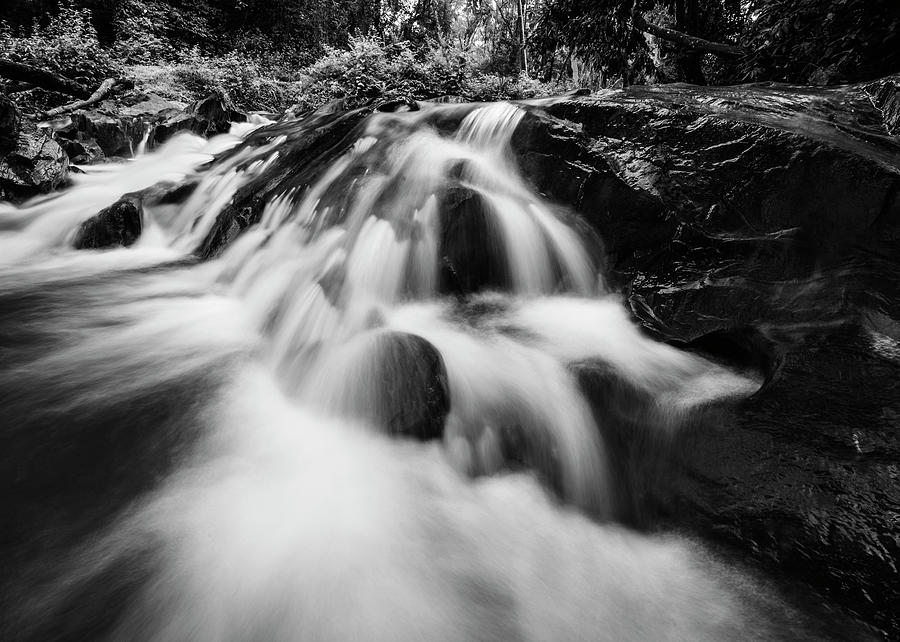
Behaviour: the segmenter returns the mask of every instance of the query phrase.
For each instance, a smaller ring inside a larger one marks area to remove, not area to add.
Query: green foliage
[[[301,85],[298,101],[304,107],[318,107],[336,98],[346,98],[351,105],[361,103],[375,97],[407,97],[415,99],[427,99],[448,95],[460,96],[470,100],[518,99],[547,95],[560,88],[522,77],[502,77],[483,72],[472,66],[471,61],[464,53],[451,49],[442,49],[433,45],[431,49],[415,51],[408,42],[388,43],[378,37],[350,37],[347,49],[327,48],[323,57],[302,71],[306,78]]]
[[[276,80],[267,76],[253,59],[236,53],[218,57],[205,55],[195,48],[181,52],[179,61],[161,65],[133,65],[127,70],[143,91],[154,93],[168,99],[188,103],[214,93],[226,93],[239,109],[279,112],[293,104],[299,85],[295,83]]]
[[[114,52],[124,64],[146,64],[172,62],[177,58],[179,48],[168,36],[166,32],[167,14],[162,6],[154,3],[146,3],[135,0],[128,0],[119,7],[116,18]]]
[[[373,97],[387,97],[405,95],[423,98],[458,92],[460,71],[444,61],[417,61],[411,48],[406,42],[388,43],[372,37],[350,37],[347,49],[327,48],[323,57],[302,71],[308,78],[301,94],[302,101],[311,106],[317,106],[337,97],[347,97],[352,102],[362,102]]]
[[[11,60],[43,68],[75,80],[89,87],[97,86],[105,78],[118,75],[118,66],[108,50],[101,47],[91,20],[90,10],[77,8],[73,5],[64,5],[44,25],[35,19],[31,27],[18,37],[14,36],[11,27],[4,22],[0,31],[0,51]]]

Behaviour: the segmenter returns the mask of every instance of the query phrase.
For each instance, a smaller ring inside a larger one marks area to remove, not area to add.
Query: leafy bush
[[[217,57],[203,54],[196,48],[181,52],[177,62],[160,65],[133,65],[128,68],[128,73],[143,91],[157,94],[169,99],[188,103],[213,93],[226,93],[238,108],[245,110],[259,110],[279,112],[292,104],[299,85],[294,83],[267,78],[258,64],[251,58],[235,53]]]
[[[45,25],[35,21],[27,33],[14,35],[10,27],[4,23],[0,29],[0,51],[12,61],[28,64],[45,69],[75,80],[89,87],[95,87],[107,77],[118,75],[118,67],[108,51],[101,46],[91,20],[90,10],[77,8],[72,5],[62,5],[58,14],[51,16]]]
[[[347,49],[327,48],[324,56],[300,72],[305,76],[297,99],[302,107],[315,108],[335,98],[345,98],[350,105],[362,103],[374,97],[409,97],[415,99],[428,99],[446,95],[456,95],[471,100],[483,101],[528,98],[559,92],[562,88],[541,83],[524,77],[503,77],[479,71],[464,52],[434,46],[418,53],[406,42],[388,43],[377,37],[351,37]]]
[[[121,62],[128,64],[159,64],[175,61],[181,48],[169,38],[164,27],[167,17],[164,7],[157,4],[129,0],[120,6],[116,16],[115,29],[116,34],[114,52]]]

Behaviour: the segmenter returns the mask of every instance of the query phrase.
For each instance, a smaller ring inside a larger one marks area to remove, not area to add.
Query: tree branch
[[[44,117],[50,118],[82,108],[99,102],[115,89],[119,81],[114,78],[109,78],[104,81],[92,95],[86,99],[77,101],[51,109],[44,114]]]
[[[14,62],[4,58],[0,58],[0,75],[11,80],[25,82],[48,90],[70,95],[80,98],[87,98],[92,94],[89,89],[79,83],[31,65]]]
[[[665,27],[647,22],[640,13],[636,12],[632,16],[634,26],[638,29],[657,37],[680,45],[687,48],[706,52],[725,57],[742,57],[748,55],[748,50],[739,46],[722,43],[713,42]]]

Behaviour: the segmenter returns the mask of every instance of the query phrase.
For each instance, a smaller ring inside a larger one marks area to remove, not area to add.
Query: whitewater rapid
[[[249,129],[207,142],[186,135],[130,162],[85,175],[59,196],[0,210],[0,389],[4,398],[0,490],[12,499],[4,517],[1,638],[13,640],[83,639],[146,640],[671,640],[794,639],[804,636],[801,618],[744,571],[727,567],[688,538],[637,533],[616,524],[616,488],[604,439],[602,401],[586,399],[576,375],[578,364],[601,364],[646,398],[645,428],[671,440],[694,409],[751,395],[760,381],[644,337],[606,284],[596,252],[585,237],[520,178],[506,147],[523,113],[503,103],[473,110],[451,135],[437,132],[415,115],[378,114],[312,186],[286,191],[266,203],[261,219],[208,262],[193,255],[239,189],[271,169],[287,140],[277,135],[258,146],[240,146]],[[185,203],[145,210],[142,237],[133,247],[78,252],[69,246],[81,223],[117,197],[162,181],[198,183]],[[500,275],[480,290],[448,296],[442,264],[450,211],[477,215]],[[439,388],[440,435],[410,440],[393,422],[417,385]],[[437,355],[435,380],[388,358],[399,344],[407,353]],[[466,203],[475,209],[447,209],[450,188]]]

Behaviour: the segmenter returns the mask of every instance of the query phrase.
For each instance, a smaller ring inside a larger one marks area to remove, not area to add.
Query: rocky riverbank
[[[18,201],[64,187],[71,173],[78,173],[81,166],[128,159],[143,149],[153,149],[179,131],[189,131],[204,137],[227,132],[231,123],[245,121],[248,115],[237,110],[227,96],[214,94],[190,104],[174,102],[153,94],[132,90],[85,109],[81,109],[47,120],[42,120],[36,115],[26,115],[7,97],[0,95],[0,200]]]

